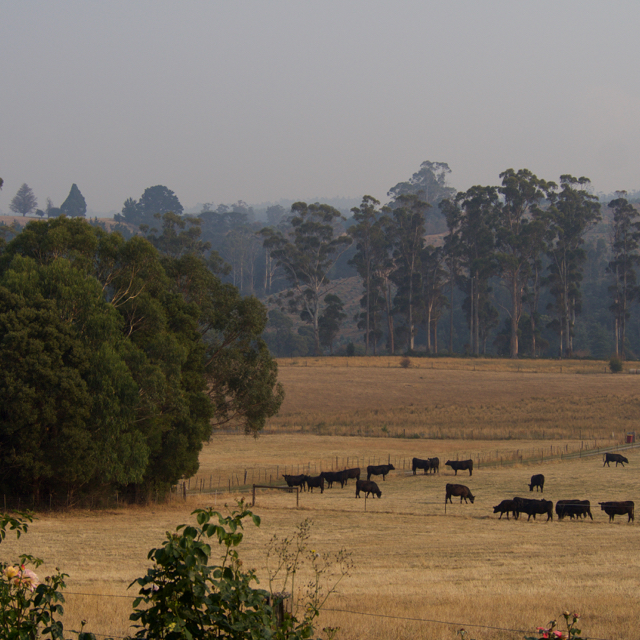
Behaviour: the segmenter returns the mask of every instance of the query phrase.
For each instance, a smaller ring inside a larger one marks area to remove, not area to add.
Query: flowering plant
[[[525,636],[525,640],[539,640],[539,638],[545,639],[560,640],[584,640],[581,636],[581,630],[576,626],[580,618],[578,613],[565,610],[563,614],[567,628],[567,632],[563,632],[557,629],[557,620],[550,621],[546,627],[537,627],[536,630],[540,634],[538,638]]]
[[[26,554],[20,556],[19,563],[8,563],[0,562],[0,640],[33,640],[40,638],[63,639],[63,625],[61,620],[64,598],[61,591],[65,586],[66,575],[59,572],[41,581],[33,570],[29,566],[36,568],[43,563],[41,559]],[[8,530],[14,530],[17,536],[27,532],[28,524],[34,519],[30,513],[17,513],[15,514],[0,514],[0,542],[5,539]],[[79,632],[79,640],[91,640],[91,634]]]

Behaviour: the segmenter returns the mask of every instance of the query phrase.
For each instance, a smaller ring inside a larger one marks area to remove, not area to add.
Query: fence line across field
[[[360,467],[364,476],[368,465],[393,464],[397,472],[412,470],[412,456],[389,455],[385,457],[380,455],[350,456],[333,456],[314,461],[307,461],[291,464],[248,467],[224,473],[200,475],[181,481],[175,491],[179,495],[230,491],[242,488],[248,490],[253,484],[275,485],[284,483],[283,475],[318,475],[324,471],[333,471]],[[453,459],[457,460],[473,459],[474,469],[522,464],[534,464],[552,460],[559,460],[589,457],[613,451],[621,451],[636,448],[640,443],[626,444],[621,443],[598,446],[598,440],[591,442],[582,441],[579,446],[569,444],[517,449],[511,452],[502,452],[498,449],[484,452],[458,452]],[[440,470],[446,470],[445,459],[440,459]]]
[[[528,633],[534,633],[530,630],[509,628],[471,623],[431,619],[376,613],[345,609],[322,608],[321,613],[340,613],[393,620],[443,625],[461,628],[470,628],[509,632],[521,634]],[[129,596],[110,594],[101,594],[77,593],[66,591],[65,596],[76,596],[102,598],[127,598],[133,601],[138,596]],[[119,640],[125,640],[125,637],[112,634],[107,634],[92,632],[95,636],[115,638]],[[606,640],[606,639],[590,636],[590,640]]]

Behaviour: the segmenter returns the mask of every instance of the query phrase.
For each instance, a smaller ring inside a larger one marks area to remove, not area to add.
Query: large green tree
[[[0,488],[9,493],[58,496],[118,489],[134,496],[154,488],[162,490],[197,471],[199,452],[215,426],[232,422],[255,434],[282,401],[282,390],[276,379],[276,366],[260,336],[266,322],[265,308],[254,298],[241,298],[236,288],[222,283],[195,249],[162,254],[147,240],[138,236],[126,241],[117,233],[108,234],[78,219],[59,218],[49,222],[33,222],[7,246],[0,260],[0,396]],[[160,247],[193,246],[194,240],[188,229],[177,232],[170,217],[161,236],[152,238]]]

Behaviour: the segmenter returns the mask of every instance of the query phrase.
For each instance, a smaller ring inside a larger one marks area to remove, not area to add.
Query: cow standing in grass
[[[460,497],[460,503],[462,503],[463,498],[466,504],[469,499],[473,505],[475,498],[468,487],[464,485],[454,484],[447,484],[446,489],[445,506],[448,500],[452,504],[452,496]]]
[[[367,480],[369,481],[372,475],[383,475],[383,482],[386,476],[390,470],[395,470],[394,464],[385,464],[381,465],[369,465],[367,468]]]
[[[307,476],[305,474],[295,475],[287,475],[286,473],[283,477],[289,487],[301,487],[305,492],[305,485]]]
[[[313,477],[307,475],[305,478],[305,483],[309,490],[309,492],[313,492],[313,488],[320,488],[322,494],[324,491],[324,477],[321,475]]]
[[[381,491],[376,483],[372,481],[358,480],[356,482],[356,493],[355,497],[359,499],[361,491],[365,493],[365,498],[369,496],[369,494],[377,495],[378,498],[381,498]]]
[[[620,463],[624,468],[624,465],[629,463],[628,459],[620,454],[612,453],[604,453],[604,461],[603,466],[610,466],[610,462],[616,462],[616,468]]]
[[[543,493],[544,487],[545,478],[543,474],[536,474],[531,477],[531,481],[529,485],[530,491],[533,491],[534,486],[538,491],[538,489]]]
[[[471,477],[472,475],[473,467],[473,463],[472,458],[468,460],[460,461],[450,461],[450,460],[445,463],[445,466],[450,466],[452,470],[454,470],[456,475],[459,470],[468,470]]]

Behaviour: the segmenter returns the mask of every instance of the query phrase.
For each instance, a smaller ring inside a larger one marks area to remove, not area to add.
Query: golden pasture
[[[439,638],[454,640],[456,630],[465,625],[473,638],[518,638],[569,609],[582,613],[582,630],[592,638],[631,637],[636,633],[635,612],[639,607],[637,526],[617,517],[612,525],[596,503],[603,500],[639,500],[640,456],[633,448],[625,452],[631,463],[625,467],[603,467],[601,455],[562,460],[546,458],[533,464],[483,465],[472,474],[442,468],[439,476],[414,475],[399,467],[380,483],[382,499],[356,500],[354,486],[300,494],[300,508],[295,507],[295,495],[268,490],[258,491],[255,510],[262,518],[261,528],[248,527],[240,551],[246,566],[254,566],[265,581],[265,549],[272,535],[288,536],[305,517],[313,520],[311,545],[323,553],[345,548],[353,553],[355,567],[326,605],[316,628],[340,626],[338,639]],[[68,628],[77,628],[79,619],[88,619],[88,630],[115,636],[127,635],[132,591],[126,586],[147,568],[146,552],[179,523],[188,522],[193,508],[211,506],[222,509],[243,494],[235,485],[231,493],[224,491],[229,478],[260,473],[272,476],[305,466],[315,472],[347,461],[362,463],[439,456],[442,464],[450,457],[505,456],[527,449],[578,448],[586,437],[599,436],[598,446],[616,441],[635,424],[636,376],[593,373],[443,370],[374,367],[334,371],[321,367],[284,366],[279,370],[288,395],[281,413],[258,439],[236,434],[219,434],[202,450],[200,477],[206,493],[190,492],[186,502],[176,498],[168,504],[97,512],[43,513],[21,540],[9,538],[0,546],[2,560],[26,551],[47,559],[41,575],[57,566],[70,575],[67,599]],[[575,498],[591,500],[594,521],[498,520],[491,510],[501,499],[530,495],[527,484],[533,473],[546,474],[545,498],[552,500]],[[443,430],[447,423],[456,436],[420,437],[398,437],[390,427],[386,434],[374,411],[383,412],[386,420],[398,411],[425,410],[415,429],[431,429],[428,414],[436,405],[450,408],[451,419],[440,413]],[[523,409],[503,440],[496,437],[507,428],[508,408],[536,400],[546,437],[526,438],[519,421],[528,415]],[[477,498],[474,505],[455,502],[444,511],[444,486],[448,481],[468,485]],[[369,436],[346,424],[345,416],[370,411]],[[473,440],[463,439],[460,418],[466,406],[477,419]],[[482,420],[484,408],[505,423],[490,432],[493,416]],[[311,428],[319,415],[330,426],[322,432]],[[585,406],[608,419],[600,428]]]

